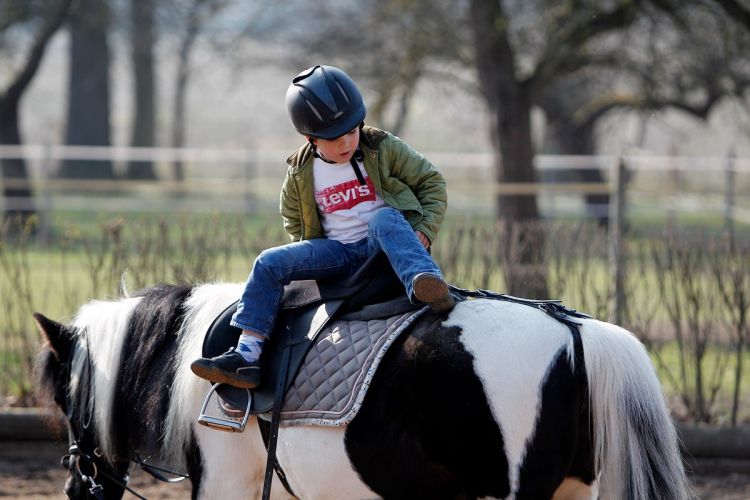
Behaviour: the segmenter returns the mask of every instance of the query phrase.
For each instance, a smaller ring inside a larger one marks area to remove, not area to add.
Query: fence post
[[[728,152],[724,165],[725,181],[724,219],[724,225],[729,241],[730,249],[734,250],[735,246],[734,215],[734,196],[736,177],[734,165],[735,155],[734,146]]]
[[[50,241],[51,209],[52,205],[50,187],[49,183],[52,175],[52,165],[53,161],[51,144],[46,144],[43,148],[43,152],[40,168],[39,197],[40,203],[39,209],[40,219],[40,223],[39,242],[44,246],[48,246]]]
[[[245,182],[243,193],[245,203],[245,213],[254,213],[256,209],[255,190],[254,192],[255,187],[253,184],[256,179],[256,166],[258,161],[256,151],[253,149],[247,151],[247,158],[244,166]]]
[[[610,320],[616,324],[622,324],[624,319],[625,305],[624,274],[624,243],[623,239],[624,229],[625,207],[626,167],[624,157],[620,157],[614,164],[612,170],[610,205],[609,246],[608,257],[611,275],[610,280],[611,287]]]

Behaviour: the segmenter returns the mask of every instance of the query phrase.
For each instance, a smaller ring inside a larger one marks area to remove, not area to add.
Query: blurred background
[[[368,107],[366,123],[393,131],[434,163],[448,180],[449,211],[433,253],[451,282],[466,288],[485,288],[532,298],[553,298],[632,330],[649,347],[676,419],[731,426],[750,422],[750,57],[750,3],[746,0],[357,0],[1,0],[0,5],[0,144],[2,228],[0,235],[0,394],[4,405],[34,405],[30,371],[39,342],[30,314],[36,310],[60,320],[70,320],[83,302],[162,282],[243,281],[258,251],[287,241],[278,212],[278,197],[288,155],[303,143],[286,116],[284,97],[290,78],[313,64],[331,64],[346,70],[361,87]]]

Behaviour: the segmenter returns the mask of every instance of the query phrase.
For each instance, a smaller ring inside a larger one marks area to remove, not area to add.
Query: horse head
[[[85,332],[49,319],[38,313],[34,313],[34,321],[47,342],[39,355],[36,369],[40,394],[52,399],[65,416],[68,429],[69,452],[62,458],[61,463],[68,471],[64,492],[70,499],[118,499],[123,496],[128,474],[129,460],[112,460],[102,453],[94,419],[92,369]]]

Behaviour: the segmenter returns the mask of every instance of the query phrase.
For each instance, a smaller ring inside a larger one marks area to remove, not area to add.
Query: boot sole
[[[414,296],[419,300],[429,305],[434,312],[438,313],[450,310],[454,305],[454,301],[447,284],[444,280],[430,275],[424,275],[415,280],[414,285]]]
[[[244,389],[253,389],[259,387],[259,382],[253,382],[231,377],[221,370],[217,368],[209,367],[193,363],[191,367],[192,372],[199,377],[214,383],[221,383]]]

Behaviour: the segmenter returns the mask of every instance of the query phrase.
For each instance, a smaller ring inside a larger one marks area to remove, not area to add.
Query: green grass
[[[199,215],[170,214],[126,216],[93,215],[89,212],[56,213],[51,225],[52,242],[46,246],[32,238],[0,241],[0,396],[26,399],[32,388],[29,376],[30,365],[40,340],[31,320],[32,311],[39,311],[53,319],[69,321],[82,303],[94,298],[112,298],[120,295],[121,284],[132,290],[162,282],[244,281],[257,254],[265,248],[287,242],[278,214],[232,215],[209,214]],[[607,235],[592,226],[575,223],[560,223],[547,226],[548,248],[545,258],[551,297],[563,299],[564,304],[606,320],[608,316],[610,271],[607,255]],[[447,217],[433,253],[450,281],[467,289],[486,288],[500,292],[507,291],[504,278],[502,248],[512,236],[504,233],[491,217]],[[627,279],[631,314],[625,326],[649,340],[662,341],[672,335],[669,317],[660,296],[657,277],[662,273],[648,257],[652,244],[662,249],[665,240],[650,238],[643,234],[629,242],[631,251],[642,250],[645,258],[640,261],[633,257]],[[722,422],[727,418],[733,380],[730,376],[733,361],[729,359],[713,411]],[[679,393],[691,390],[672,382],[663,365],[659,370],[665,389],[676,409],[680,408]],[[715,303],[701,309],[699,320],[718,324],[726,315]],[[658,351],[665,366],[677,367],[678,354],[673,344],[667,343]],[[698,283],[701,293],[715,295],[715,276],[703,272]],[[707,370],[718,358],[721,348],[714,346],[704,361]],[[749,419],[750,403],[745,402],[741,418]],[[747,368],[742,379],[746,393],[750,389]],[[681,283],[675,279],[669,284],[679,295]]]

